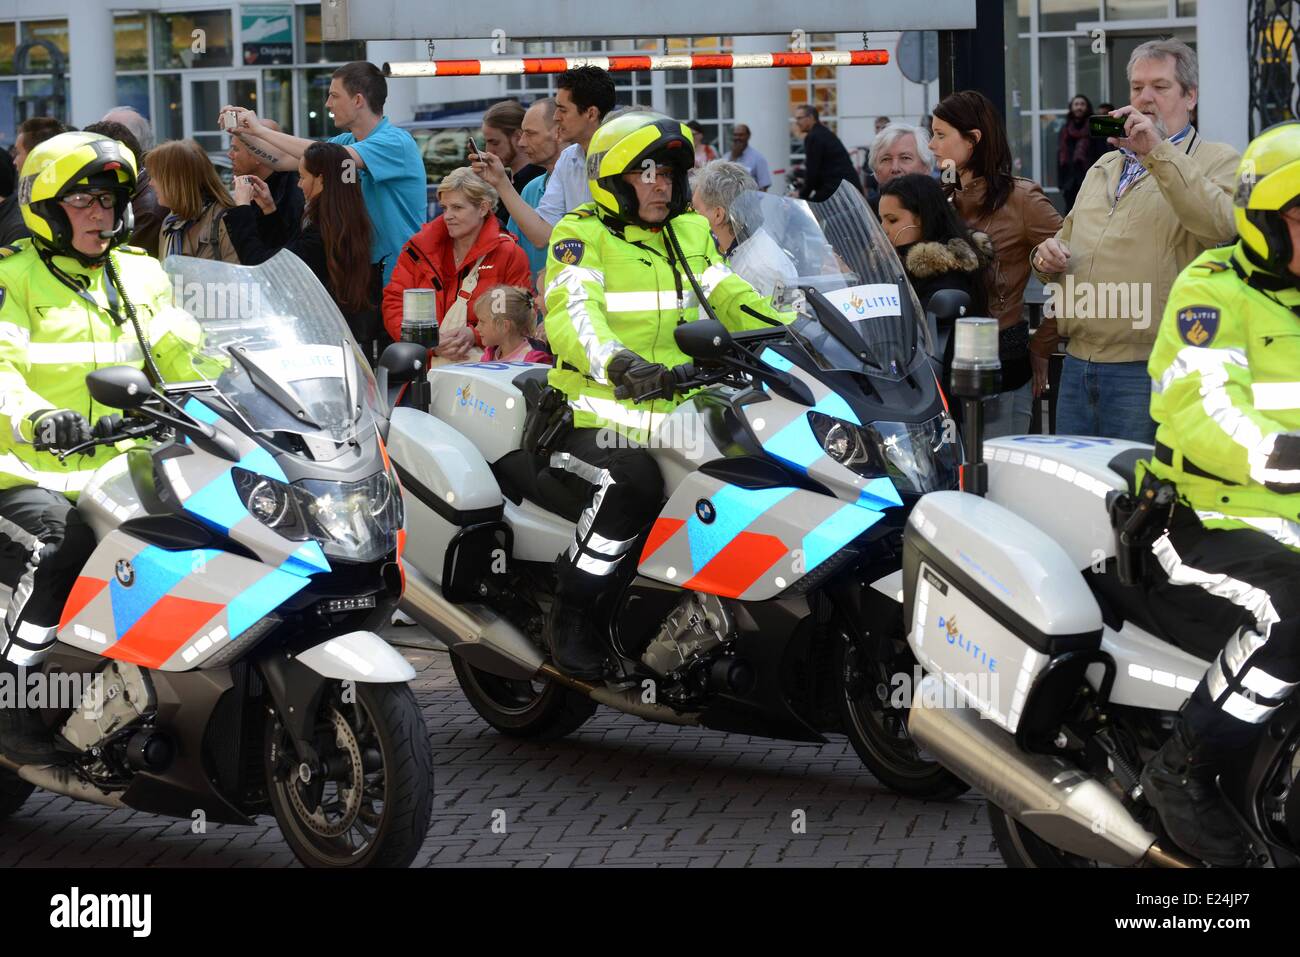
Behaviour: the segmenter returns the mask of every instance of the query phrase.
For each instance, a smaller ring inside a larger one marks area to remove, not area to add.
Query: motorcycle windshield
[[[193,361],[195,378],[210,382],[255,431],[281,431],[343,443],[366,431],[372,431],[383,414],[376,381],[335,303],[304,261],[284,249],[262,265],[246,266],[172,255],[163,264],[173,283],[174,305],[190,313],[204,330],[201,348]]]
[[[729,258],[731,268],[779,307],[797,307],[799,316],[790,328],[821,369],[854,371],[894,379],[903,378],[932,352],[930,329],[895,250],[860,192],[845,180],[828,200],[815,202],[756,191],[745,192],[730,209],[738,241]],[[827,309],[843,319],[842,323],[825,314]]]

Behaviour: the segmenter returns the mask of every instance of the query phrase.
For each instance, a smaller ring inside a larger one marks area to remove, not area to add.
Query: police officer
[[[115,140],[94,133],[68,132],[45,141],[28,154],[20,174],[19,204],[32,237],[0,250],[0,488],[0,581],[14,590],[0,632],[0,668],[22,682],[24,670],[38,665],[53,643],[65,598],[96,543],[73,504],[93,471],[118,453],[112,446],[99,446],[61,462],[56,453],[92,439],[115,433],[118,418],[91,399],[84,379],[89,372],[110,365],[144,366],[145,350],[151,350],[150,375],[179,380],[195,379],[188,357],[199,343],[199,328],[189,316],[171,307],[171,284],[158,262],[140,250],[125,245],[132,227],[131,201],[137,177],[135,156]],[[20,763],[38,763],[54,756],[53,740],[35,713],[20,707],[0,707],[0,752]]]
[[[1175,843],[1206,862],[1222,866],[1242,865],[1248,857],[1244,839],[1215,784],[1226,754],[1249,743],[1300,682],[1300,398],[1300,122],[1289,122],[1264,131],[1246,150],[1239,169],[1235,203],[1238,243],[1202,253],[1175,281],[1148,367],[1153,380],[1152,415],[1158,425],[1156,453],[1149,472],[1175,483],[1180,496],[1153,551],[1168,580],[1152,590],[1152,601],[1172,605],[1192,587],[1213,596],[1212,606],[1225,613],[1223,633],[1231,636],[1184,708],[1173,735],[1141,775],[1144,791]]]
[[[680,399],[642,397],[672,386],[672,368],[690,361],[674,344],[674,329],[700,316],[691,280],[692,275],[720,320],[733,330],[762,327],[768,324],[741,311],[742,305],[779,319],[759,294],[721,260],[704,217],[687,209],[690,194],[686,178],[696,159],[689,129],[664,115],[630,110],[607,121],[593,136],[588,151],[588,178],[593,200],[562,217],[551,234],[546,277],[546,332],[557,362],[548,382],[567,396],[575,425],[548,463],[556,476],[590,499],[567,553],[559,558],[557,599],[548,618],[547,636],[556,665],[571,676],[590,680],[602,677],[606,657],[591,606],[624,560],[636,561],[632,547],[664,501],[663,477],[643,445]]]

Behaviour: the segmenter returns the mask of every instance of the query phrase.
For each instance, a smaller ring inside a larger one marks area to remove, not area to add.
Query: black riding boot
[[[12,688],[12,700],[0,700],[0,753],[15,763],[39,765],[51,763],[57,756],[52,734],[45,726],[36,711],[24,706],[25,699],[24,686],[28,672],[0,658],[0,681]],[[0,699],[10,699],[9,689],[0,688]]]
[[[589,681],[600,680],[605,674],[607,655],[593,619],[595,612],[591,602],[579,603],[558,594],[551,607],[546,624],[546,641],[557,668],[571,677]]]
[[[1193,737],[1181,716],[1173,734],[1142,771],[1141,781],[1147,801],[1156,809],[1167,832],[1177,845],[1204,862],[1221,867],[1243,866],[1248,856],[1248,846],[1232,813],[1216,784],[1218,769],[1211,753]]]

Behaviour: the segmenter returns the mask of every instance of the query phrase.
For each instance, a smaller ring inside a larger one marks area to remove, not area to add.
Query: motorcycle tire
[[[268,791],[276,820],[287,843],[304,866],[325,868],[408,867],[422,846],[431,818],[434,781],[432,752],[428,732],[412,689],[406,684],[353,684],[354,702],[333,707],[339,696],[325,694],[316,727],[328,729],[332,721],[336,760],[344,776],[352,774],[351,788],[338,788],[336,801],[326,802],[322,792],[332,781],[321,774],[315,786],[301,782],[292,742],[276,715],[268,716],[265,734],[265,765]],[[325,808],[356,799],[359,804],[346,822],[328,821]],[[357,847],[351,836],[354,830],[369,838],[363,847]],[[361,777],[357,779],[353,754],[361,755]],[[374,798],[382,800],[382,809],[375,814]]]
[[[23,780],[9,770],[0,769],[0,820],[4,820],[20,809],[27,799],[35,789],[34,785]]]
[[[1008,868],[1083,868],[1098,867],[1097,862],[1065,852],[1048,843],[989,801],[987,808],[990,825],[999,851]]]
[[[552,682],[508,679],[474,667],[452,652],[451,659],[453,669],[462,691],[475,711],[494,729],[507,736],[544,741],[559,739],[576,730],[596,712],[597,704],[586,696]]]
[[[901,795],[925,800],[944,801],[953,799],[969,790],[969,786],[938,763],[923,756],[906,734],[906,710],[892,709],[879,699],[876,690],[883,681],[885,689],[890,687],[888,665],[870,661],[856,662],[852,656],[853,642],[846,637],[836,641],[835,673],[838,677],[835,696],[841,726],[862,762],[881,783]]]

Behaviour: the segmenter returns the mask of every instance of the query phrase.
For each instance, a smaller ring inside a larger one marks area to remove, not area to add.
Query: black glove
[[[67,450],[90,440],[91,436],[90,424],[81,413],[66,409],[45,410],[31,414],[28,419],[33,423],[33,447],[39,451],[54,451]]]
[[[114,413],[102,416],[97,420],[92,430],[92,435],[95,439],[102,440],[119,433],[123,427],[123,417],[119,414]]]
[[[615,387],[615,399],[641,401],[646,398],[671,396],[673,387],[673,376],[671,370],[658,363],[649,362],[630,350],[623,350],[612,359],[607,368],[608,379]]]

